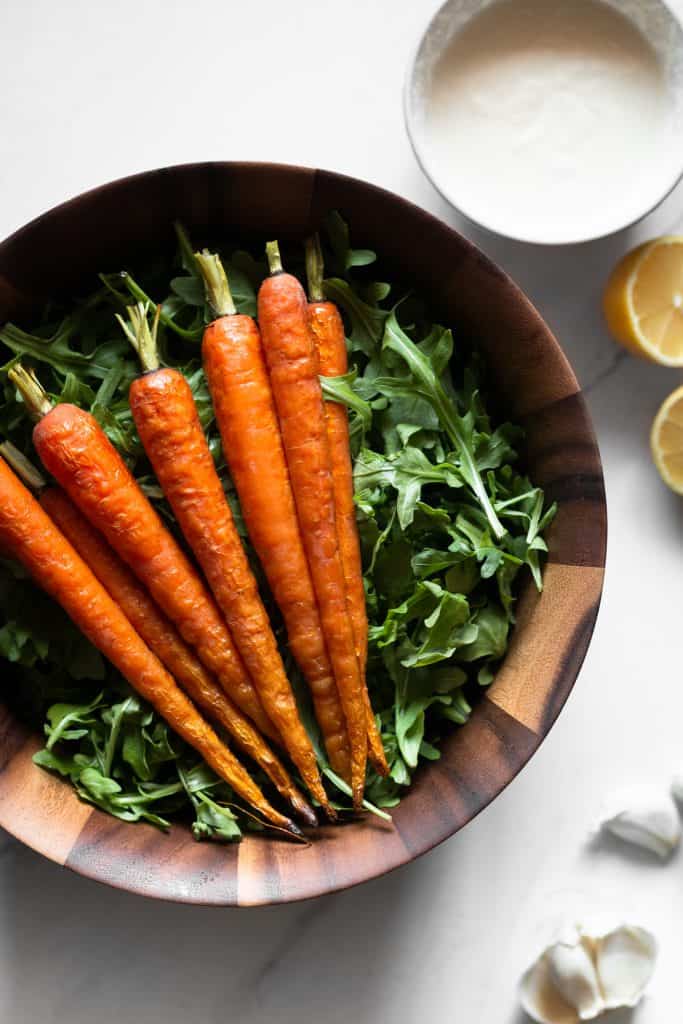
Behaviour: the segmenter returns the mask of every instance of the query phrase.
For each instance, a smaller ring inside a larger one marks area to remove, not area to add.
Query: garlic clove
[[[525,1012],[538,1024],[580,1024],[580,1019],[576,1008],[565,1001],[556,988],[547,955],[543,954],[524,974],[520,983],[520,1001]]]
[[[571,941],[561,940],[550,947],[546,953],[553,982],[558,992],[569,1004],[574,1006],[581,1021],[593,1019],[604,1010],[604,1004],[595,967],[586,940],[576,932]]]
[[[683,803],[683,772],[679,772],[672,782],[671,791],[673,798]]]
[[[596,940],[596,968],[605,1001],[605,1008],[633,1007],[640,1001],[645,988],[653,974],[657,957],[657,944],[653,935],[642,927],[623,925]]]
[[[553,943],[545,948],[519,981],[520,1000],[525,1011],[538,1024],[579,1024],[596,1019],[609,1010],[621,1007],[633,1007],[639,1002],[654,970],[658,947],[653,936],[643,928],[625,924],[607,923],[603,917],[600,922],[565,929]]]
[[[667,858],[679,844],[681,836],[681,824],[677,808],[670,794],[654,786],[640,785],[618,794],[610,802],[613,810],[606,815],[602,822],[603,828],[627,842],[633,843],[654,853],[663,859]]]

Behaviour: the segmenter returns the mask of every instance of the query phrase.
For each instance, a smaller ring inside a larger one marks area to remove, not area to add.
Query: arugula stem
[[[305,252],[306,272],[308,284],[308,296],[310,302],[322,302],[324,298],[323,286],[324,268],[324,261],[319,236],[317,233],[305,240]]]
[[[195,256],[192,244],[188,234],[181,222],[175,220],[174,227],[180,250],[185,259],[188,269],[192,269],[195,265]]]
[[[175,323],[174,319],[167,314],[160,308],[159,318],[161,323],[180,337],[189,341],[198,341],[203,333],[202,329],[195,330],[187,329],[181,327]],[[122,272],[122,278],[123,282],[134,299],[139,302],[146,303],[151,307],[157,306],[151,298],[137,283],[127,272]]]
[[[194,253],[194,257],[204,283],[206,298],[209,305],[217,318],[236,314],[236,308],[231,292],[226,272],[218,254],[212,253],[207,249]]]
[[[321,767],[322,774],[326,777],[343,793],[350,798],[352,794],[351,789],[345,781],[340,777],[326,764]],[[391,822],[391,816],[366,799],[361,803],[363,808],[378,817],[386,821]]]
[[[164,787],[158,787],[153,793],[145,794],[119,794],[115,795],[110,798],[111,803],[117,806],[137,806],[155,802],[156,801],[182,792],[184,788],[181,783],[171,783]]]

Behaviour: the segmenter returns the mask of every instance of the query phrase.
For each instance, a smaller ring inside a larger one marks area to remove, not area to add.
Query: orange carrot
[[[159,368],[154,327],[150,330],[145,307],[140,304],[129,308],[130,326],[122,322],[128,336],[143,357],[144,374],[132,382],[129,399],[135,425],[151,465],[186,539],[200,563],[266,711],[278,731],[293,762],[297,765],[305,784],[331,817],[335,816],[321,781],[313,746],[300,719],[294,695],[286,675],[277,644],[201,426],[191,389],[184,376],[174,368]]]
[[[336,531],[333,486],[323,400],[318,374],[318,362],[314,339],[309,326],[306,296],[298,280],[282,271],[277,243],[268,243],[267,250],[272,275],[262,283],[258,297],[258,314],[266,360],[276,407],[302,536],[320,612],[324,635],[347,722],[352,758],[352,789],[354,806],[359,809],[362,805],[367,756],[367,735],[365,703],[352,626],[346,602],[346,590]]]
[[[271,750],[252,724],[229,698],[186,644],[146,591],[101,535],[95,530],[61,489],[54,487],[45,489],[39,496],[40,503],[54,522],[121,609],[147,645],[196,704],[227,731],[241,750],[255,761],[268,776],[282,796],[289,801],[302,820],[314,827],[317,823],[315,812],[294,785],[284,765]]]
[[[33,433],[34,444],[43,463],[91,523],[104,534],[109,543],[150,592],[158,604],[234,702],[268,736],[277,739],[277,734],[263,707],[219,610],[196,570],[150,504],[123,461],[91,414],[67,403],[53,407],[35,377],[16,365],[9,374],[38,422]]]
[[[347,604],[353,629],[366,706],[369,757],[379,774],[388,775],[389,769],[370,701],[366,681],[368,625],[359,537],[357,527],[347,409],[339,403],[325,400],[326,423],[333,481],[336,527],[346,587]],[[306,243],[306,259],[309,288],[309,320],[318,353],[320,375],[328,377],[342,376],[348,372],[348,356],[343,322],[336,306],[324,300],[322,289],[322,254],[317,236]]]
[[[289,646],[308,684],[321,733],[332,768],[350,783],[350,750],[344,714],[322,632],[322,627],[300,532],[280,432],[257,325],[251,317],[235,313],[226,275],[218,257],[204,252],[195,255],[205,280],[208,300],[218,318],[205,329],[202,348],[204,367],[231,477],[239,495],[243,516],[251,539],[285,623]]]
[[[300,834],[298,827],[273,808],[237,760],[192,705],[154,654],[150,651],[121,610],[35,499],[8,467],[4,460],[0,459],[0,541],[24,566],[39,586],[60,605],[86,636],[185,741],[196,749],[219,776],[271,823],[295,834]]]

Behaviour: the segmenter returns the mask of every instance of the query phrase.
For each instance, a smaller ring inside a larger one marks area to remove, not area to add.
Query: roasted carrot
[[[289,646],[309,686],[316,715],[331,767],[350,783],[350,749],[345,718],[325,642],[299,526],[258,327],[251,317],[236,313],[224,268],[217,256],[204,252],[195,255],[205,280],[208,302],[218,318],[205,329],[202,348],[204,367],[226,459],[238,494],[246,526],[285,624]]]
[[[40,505],[10,469],[4,460],[0,458],[0,541],[24,566],[39,586],[60,605],[84,634],[183,739],[197,750],[220,777],[230,784],[237,793],[274,825],[300,836],[299,828],[272,807],[235,757],[201,716],[157,658],[149,649],[121,610]]]
[[[362,805],[367,756],[367,733],[365,704],[352,627],[346,600],[346,590],[336,531],[333,485],[324,409],[315,344],[309,325],[306,296],[297,278],[283,272],[277,242],[270,242],[266,247],[272,276],[262,283],[258,296],[258,315],[265,354],[302,536],[320,613],[326,643],[346,718],[351,748],[351,782],[354,806],[359,809]]]
[[[265,712],[219,609],[198,573],[140,489],[124,462],[91,414],[65,402],[53,407],[34,375],[16,364],[9,373],[32,414],[38,421],[33,433],[34,444],[45,467],[61,485],[88,520],[104,534],[109,543],[150,592],[159,606],[177,627],[184,640],[197,651],[199,658],[216,677],[223,689],[264,734],[277,739],[277,733]]]
[[[133,418],[147,456],[184,535],[201,566],[266,711],[306,785],[331,818],[335,816],[321,780],[313,746],[301,720],[270,623],[202,429],[191,389],[184,376],[174,368],[159,368],[154,325],[151,330],[144,305],[129,307],[129,324],[118,318],[140,355],[145,373],[131,383],[129,398]]]
[[[194,701],[231,735],[237,745],[263,769],[283,797],[289,801],[304,822],[310,825],[317,825],[316,814],[294,785],[285,768],[251,723],[228,697],[186,644],[146,591],[102,536],[82,515],[65,492],[55,486],[50,486],[28,459],[8,441],[0,444],[0,453],[20,478],[34,493],[55,524],[119,606],[143,640],[190,697]]]
[[[389,768],[371,704],[366,681],[368,626],[360,546],[356,517],[347,409],[341,404],[325,399],[326,424],[333,482],[337,534],[346,587],[346,597],[353,630],[366,707],[369,758],[380,775],[388,775]],[[322,287],[323,263],[319,240],[316,236],[306,242],[306,263],[309,293],[309,321],[317,349],[320,375],[327,377],[341,376],[348,372],[348,359],[344,327],[340,314],[333,302],[325,301]]]

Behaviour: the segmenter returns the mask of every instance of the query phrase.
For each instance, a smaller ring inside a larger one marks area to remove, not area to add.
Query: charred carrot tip
[[[316,813],[310,805],[303,799],[291,796],[290,801],[301,820],[307,825],[311,827],[317,827],[319,823]]]
[[[289,819],[286,819],[286,831],[288,832],[298,841],[308,842],[305,835],[300,827],[295,823]]]

